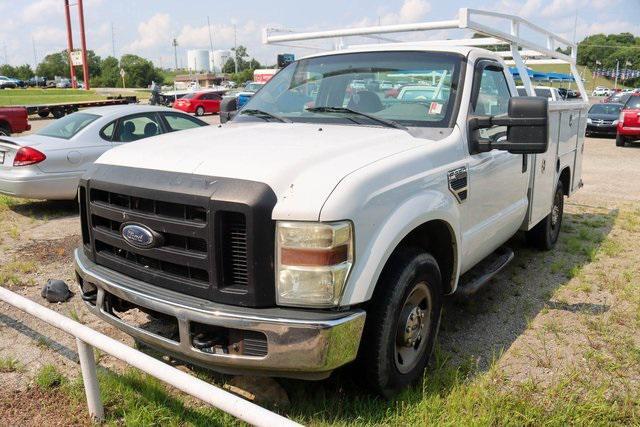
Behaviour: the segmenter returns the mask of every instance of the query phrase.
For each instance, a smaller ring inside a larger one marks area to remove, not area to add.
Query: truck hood
[[[415,138],[403,130],[388,128],[360,126],[269,123],[232,123],[221,127],[210,126],[158,136],[118,147],[103,154],[95,163],[147,169],[154,169],[207,176],[233,178],[261,182],[270,186],[279,200],[273,213],[273,219],[317,220],[322,206],[339,181],[352,172],[376,161],[428,142],[424,139]]]

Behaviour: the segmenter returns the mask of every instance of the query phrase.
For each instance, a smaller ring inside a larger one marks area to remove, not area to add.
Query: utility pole
[[[235,72],[237,75],[238,71],[238,65],[237,46],[237,28],[235,23],[234,26],[234,58]]]
[[[614,89],[617,89],[618,78],[619,66],[619,60],[617,60],[616,63],[616,68],[614,84]]]
[[[34,60],[34,72],[35,76],[36,88],[38,88],[38,83],[37,68],[38,64],[37,60],[36,47],[34,38],[32,37],[33,56]]]
[[[114,29],[114,25],[112,21],[111,24],[111,32],[112,50],[112,55],[115,59],[116,56],[115,51],[115,37],[114,33],[115,33]]]
[[[178,43],[176,38],[173,38],[172,43],[173,48],[174,46],[174,52],[175,70],[179,69],[178,68],[178,60],[177,51]]]
[[[207,23],[209,36],[210,48],[209,58],[209,62],[207,65],[207,67],[210,72],[214,72],[215,71],[213,67],[212,68],[213,53],[214,49],[213,42],[212,30],[209,18],[209,16],[207,16]]]
[[[90,79],[88,63],[87,58],[87,53],[85,31],[84,19],[83,4],[83,0],[77,0],[78,9],[79,17],[80,33],[82,50],[83,70],[84,80],[84,90],[90,90]]]

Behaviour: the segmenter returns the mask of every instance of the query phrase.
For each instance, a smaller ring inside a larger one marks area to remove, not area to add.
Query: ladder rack
[[[265,44],[289,46],[290,47],[318,49],[318,47],[291,45],[286,43],[310,40],[338,39],[337,49],[344,48],[343,38],[357,36],[373,38],[380,40],[390,40],[379,36],[386,34],[455,29],[468,29],[487,36],[486,38],[472,38],[453,40],[440,40],[432,41],[376,43],[376,46],[465,46],[479,47],[493,45],[508,45],[511,51],[495,52],[504,58],[506,62],[516,66],[528,95],[535,96],[535,92],[524,63],[524,58],[528,58],[530,64],[568,64],[583,101],[588,102],[586,91],[576,66],[577,48],[576,44],[537,25],[518,16],[469,8],[460,8],[457,19],[407,24],[387,25],[298,33],[289,31],[285,33],[277,29],[264,29],[263,40]],[[509,32],[503,31],[481,20],[492,19],[509,24]],[[569,55],[555,50],[563,46],[569,49]],[[537,37],[528,37],[524,35],[523,29]],[[368,45],[351,45],[350,47],[363,47]],[[537,39],[545,40],[543,45]]]

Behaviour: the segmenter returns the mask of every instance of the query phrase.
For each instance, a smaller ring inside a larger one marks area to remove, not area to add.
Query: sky
[[[174,66],[173,37],[178,40],[178,66],[186,66],[186,50],[193,48],[210,48],[207,15],[211,23],[214,49],[231,48],[235,43],[246,46],[250,55],[267,64],[274,64],[277,53],[291,52],[298,56],[313,53],[314,50],[262,45],[262,29],[266,27],[297,31],[331,29],[381,24],[392,24],[451,19],[457,16],[458,7],[468,7],[518,15],[571,40],[575,37],[579,41],[588,34],[630,32],[640,37],[640,0],[449,0],[445,2],[434,0],[325,0],[312,2],[300,0],[245,0],[241,2],[222,0],[211,1],[193,0],[84,0],[87,47],[103,57],[115,54],[117,58],[126,53],[138,54],[152,60],[158,66],[168,68]],[[21,64],[34,64],[34,55],[39,62],[46,54],[66,49],[64,0],[0,0],[0,15],[3,19],[0,28],[0,63]],[[454,32],[438,31],[404,36],[404,40],[422,38],[446,38],[468,36]],[[71,6],[71,13],[75,47],[80,47],[77,6]],[[322,48],[331,47],[324,41]]]

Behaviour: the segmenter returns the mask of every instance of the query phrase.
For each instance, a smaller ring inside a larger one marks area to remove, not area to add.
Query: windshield
[[[247,84],[245,88],[245,91],[253,92],[257,92],[258,90],[264,86],[264,84],[258,83],[249,83],[251,84]]]
[[[65,139],[70,139],[85,127],[100,117],[101,116],[85,113],[78,112],[56,120],[36,133],[38,135],[46,136]]]
[[[330,55],[300,60],[289,65],[272,78],[246,105],[243,109],[262,111],[294,122],[381,125],[376,120],[347,110],[363,113],[406,126],[437,127],[449,127],[457,93],[459,73],[462,56],[450,53],[394,51]],[[254,113],[249,117],[241,112],[235,120],[259,120]]]
[[[189,93],[184,95],[183,94],[182,99],[192,99],[198,94],[196,93]]]
[[[622,105],[618,104],[595,104],[589,109],[589,114],[617,115],[620,112]]]

